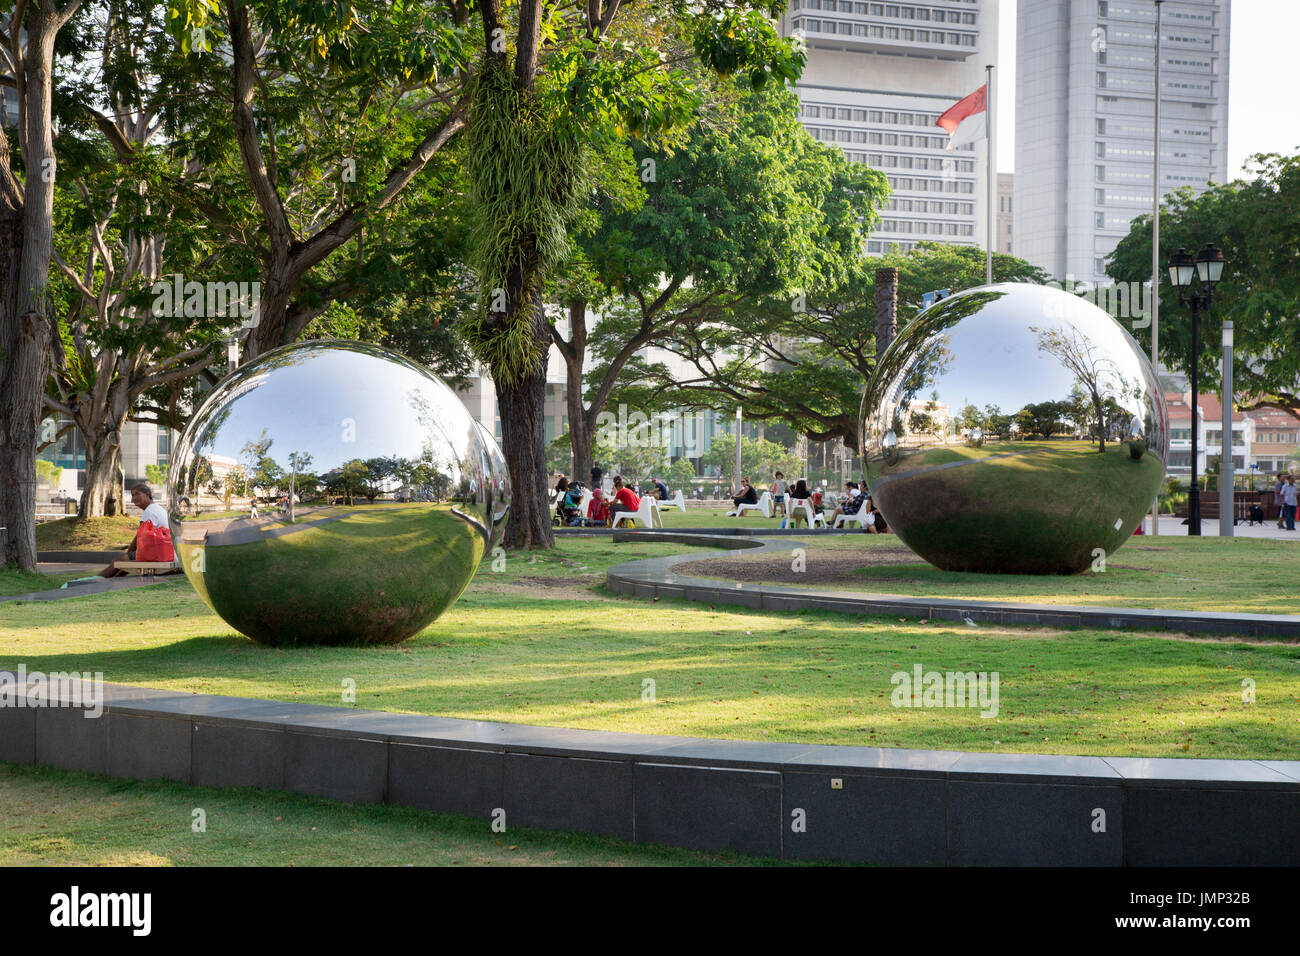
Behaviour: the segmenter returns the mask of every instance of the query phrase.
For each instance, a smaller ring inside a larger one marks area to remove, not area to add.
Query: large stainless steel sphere
[[[236,630],[262,643],[279,645],[395,643],[412,636],[455,602],[498,537],[509,507],[510,490],[500,449],[448,386],[423,367],[387,349],[356,342],[312,341],[274,349],[237,370],[215,387],[191,420],[174,451],[169,476],[172,536],[188,579],[211,608]],[[256,515],[248,501],[256,495]]]
[[[1045,286],[1014,283],[979,287],[940,301],[907,325],[883,353],[863,399],[860,438],[868,480],[876,505],[902,540],[926,560],[943,569],[1008,573],[1076,573],[1093,567],[1095,559],[1125,543],[1149,510],[1163,480],[1168,447],[1168,416],[1154,370],[1130,335],[1103,310],[1077,296]]]

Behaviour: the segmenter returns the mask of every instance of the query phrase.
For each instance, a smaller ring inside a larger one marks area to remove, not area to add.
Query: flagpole
[[[994,174],[994,103],[992,77],[993,65],[986,65],[986,171],[987,181],[986,248],[986,284],[993,284],[993,237],[994,233],[996,180]]]
[[[1161,4],[1165,0],[1154,0],[1155,12],[1155,26],[1154,49],[1155,67],[1153,97],[1154,103],[1153,126],[1153,199],[1152,212],[1153,234],[1152,259],[1152,283],[1150,309],[1151,327],[1151,358],[1153,369],[1159,385],[1158,339],[1160,271],[1159,245],[1160,241],[1160,86]],[[1157,496],[1152,509],[1152,534],[1158,535],[1158,512],[1159,500]],[[1196,408],[1196,397],[1193,397],[1192,408]],[[1192,427],[1196,427],[1194,411]]]

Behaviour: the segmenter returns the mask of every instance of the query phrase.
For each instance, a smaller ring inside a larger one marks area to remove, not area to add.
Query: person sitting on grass
[[[614,500],[610,504],[610,512],[616,524],[621,514],[638,512],[640,508],[640,500],[637,494],[629,488],[624,486],[624,481],[621,475],[616,475],[613,480],[614,490]]]
[[[585,523],[589,526],[607,526],[610,522],[610,511],[608,502],[605,500],[603,491],[598,487],[592,491],[592,499],[589,503]]]
[[[661,479],[652,477],[651,481],[655,490],[655,495],[658,500],[665,501],[669,500],[670,496],[668,486]]]
[[[759,501],[756,489],[752,486],[748,477],[742,477],[740,490],[737,494],[732,496],[733,510],[727,513],[727,516],[736,516],[745,514],[740,509],[741,504],[754,505]]]
[[[140,522],[141,526],[148,520],[156,528],[169,528],[168,518],[164,509],[152,500],[152,491],[147,483],[138,483],[131,488],[131,502],[143,511]],[[127,576],[127,572],[116,567],[117,561],[135,561],[138,547],[139,531],[137,527],[137,537],[133,540],[124,554],[98,573],[101,577]],[[174,556],[167,560],[174,560]]]

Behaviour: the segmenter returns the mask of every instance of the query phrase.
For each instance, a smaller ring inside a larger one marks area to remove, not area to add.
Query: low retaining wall
[[[1115,629],[1163,630],[1181,633],[1210,633],[1300,641],[1300,615],[1281,615],[1002,602],[889,595],[735,582],[673,574],[672,568],[677,564],[707,559],[708,555],[689,554],[660,558],[641,559],[611,567],[607,572],[606,585],[615,592],[642,597],[669,598],[770,610],[822,610],[861,615],[885,615],[954,620],[1010,626],[1079,627]],[[782,551],[801,543],[761,541],[743,537],[646,530],[615,533],[614,542],[650,539],[724,549],[753,548]]]
[[[483,818],[485,828],[504,811],[506,825],[587,832],[631,841],[799,859],[826,859],[896,865],[1095,865],[1099,866],[1300,865],[1300,762],[1150,759],[969,753],[713,740],[585,731],[367,711],[105,685],[102,715],[88,719],[80,709],[34,704],[23,687],[0,708],[0,759],[138,779],[163,778],[191,784],[285,790],[352,802],[397,804]]]

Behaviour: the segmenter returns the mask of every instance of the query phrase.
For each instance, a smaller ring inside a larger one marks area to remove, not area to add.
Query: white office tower
[[[1152,210],[1155,3],[1151,0],[1018,0],[1014,228],[1016,254],[1062,279],[1103,281],[1105,258],[1129,230],[1131,220]],[[1188,185],[1198,191],[1226,176],[1230,0],[1167,0],[1161,6],[1161,196]]]
[[[818,140],[839,145],[851,160],[871,165],[888,175],[894,197],[881,212],[881,223],[868,240],[868,253],[882,253],[895,244],[905,251],[924,239],[984,247],[987,197],[985,140],[947,152],[948,134],[935,123],[942,113],[985,83],[985,64],[997,64],[997,5],[995,0],[935,0],[913,3],[859,2],[855,0],[793,0],[782,23],[784,34],[800,33],[807,42],[808,61],[797,87],[805,126]]]

